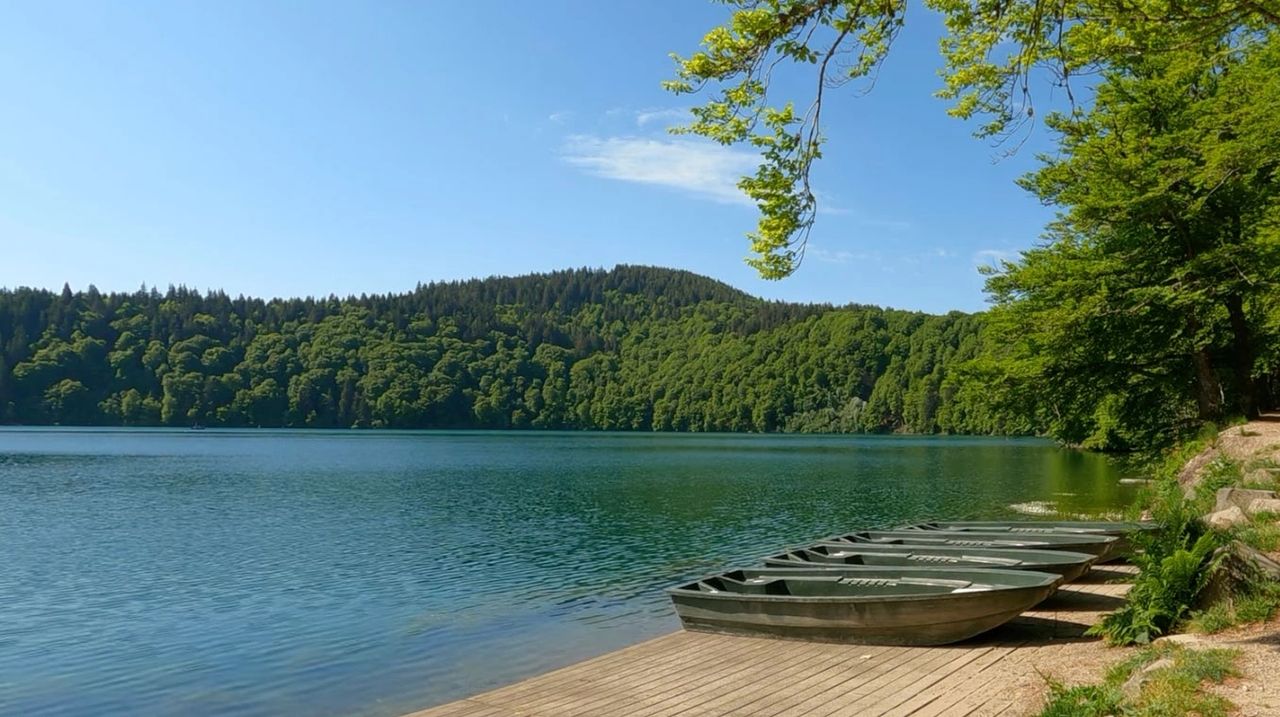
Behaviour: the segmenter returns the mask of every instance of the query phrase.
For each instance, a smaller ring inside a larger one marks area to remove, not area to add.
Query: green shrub
[[[1191,505],[1185,500],[1176,481],[1162,480],[1155,492],[1152,504],[1153,518],[1163,526],[1152,535],[1139,534],[1130,537],[1138,550],[1131,558],[1140,570],[1122,608],[1106,616],[1086,633],[1105,637],[1108,643],[1117,645],[1144,644],[1167,632],[1187,615],[1195,600],[1218,566],[1213,554],[1221,541],[1217,534],[1205,531]]]

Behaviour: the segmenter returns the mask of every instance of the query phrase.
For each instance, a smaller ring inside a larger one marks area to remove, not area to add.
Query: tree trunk
[[[1227,297],[1226,301],[1233,338],[1233,369],[1235,374],[1236,386],[1239,393],[1238,406],[1245,417],[1252,419],[1258,415],[1258,390],[1252,374],[1254,361],[1251,332],[1240,295],[1232,294]]]
[[[1204,346],[1193,349],[1191,358],[1195,369],[1195,393],[1198,409],[1198,416],[1201,420],[1216,421],[1222,417],[1222,397],[1221,386],[1208,351]],[[1194,338],[1199,330],[1199,323],[1193,316],[1187,319],[1189,334]]]
[[[1196,397],[1200,419],[1215,421],[1222,417],[1222,401],[1221,386],[1213,369],[1211,359],[1206,349],[1196,349],[1192,356],[1196,372]]]

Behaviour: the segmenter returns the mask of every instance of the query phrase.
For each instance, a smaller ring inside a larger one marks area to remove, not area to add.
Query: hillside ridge
[[[981,317],[954,312],[943,316],[874,307],[770,302],[688,271],[624,265],[609,270],[584,269],[421,285],[407,294],[264,300],[175,287],[104,294],[91,287],[84,291],[0,290],[0,422],[38,424],[453,428],[544,428],[698,431],[798,431],[1025,432],[1029,428],[997,419],[952,370],[978,354]]]

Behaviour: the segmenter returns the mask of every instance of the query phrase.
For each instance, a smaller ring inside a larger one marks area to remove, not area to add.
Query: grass
[[[1280,478],[1280,466],[1272,459],[1268,457],[1251,459],[1243,466],[1244,480],[1241,486],[1248,489],[1274,490],[1278,487],[1277,478]],[[1280,451],[1280,446],[1275,446],[1268,450]]]
[[[1233,602],[1229,600],[1223,600],[1204,609],[1192,613],[1187,625],[1188,629],[1194,632],[1205,634],[1214,634],[1233,627],[1239,623]]]
[[[1280,549],[1280,523],[1277,523],[1274,514],[1257,514],[1252,521],[1237,527],[1234,532],[1235,538],[1263,552],[1274,552]]]
[[[1210,634],[1219,632],[1240,625],[1261,622],[1269,620],[1280,611],[1280,583],[1270,581],[1259,575],[1256,579],[1250,580],[1240,592],[1198,611],[1192,613],[1187,623],[1188,628],[1195,632]]]
[[[1205,466],[1201,479],[1197,485],[1191,500],[1194,510],[1199,514],[1204,514],[1212,510],[1216,502],[1216,494],[1219,489],[1238,485],[1243,480],[1243,474],[1241,466],[1238,462],[1222,457],[1218,457]]]
[[[1152,645],[1111,668],[1100,684],[1066,686],[1059,682],[1049,680],[1050,698],[1039,717],[1101,717],[1108,715],[1131,717],[1181,717],[1192,714],[1208,717],[1225,717],[1233,707],[1227,700],[1204,691],[1203,687],[1208,683],[1219,684],[1228,677],[1238,674],[1235,667],[1238,651],[1226,649],[1193,650],[1174,645]],[[1167,659],[1172,663],[1152,671],[1143,682],[1138,692],[1126,694],[1125,684],[1135,672],[1161,659]]]

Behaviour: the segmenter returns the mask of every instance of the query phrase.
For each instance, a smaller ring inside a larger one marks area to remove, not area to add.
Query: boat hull
[[[1125,536],[1135,532],[1153,530],[1157,527],[1155,523],[1149,522],[1114,521],[1056,521],[1014,520],[1012,521],[930,521],[905,527],[904,529],[920,529],[954,531],[1001,532],[1068,532],[1114,536]]]
[[[931,530],[917,529],[899,530],[869,530],[834,536],[819,542],[833,542],[912,545],[927,545],[1014,549],[1058,550],[1091,554],[1097,556],[1099,560],[1110,559],[1117,548],[1118,538],[1110,536],[1070,533],[1027,533]]]
[[[820,544],[791,550],[765,558],[764,563],[769,566],[780,567],[859,566],[881,566],[914,567],[929,566],[980,569],[984,568],[1037,571],[1061,575],[1065,582],[1076,580],[1088,571],[1097,558],[1094,554],[1052,550],[975,548],[971,547],[855,544],[841,542]]]
[[[1152,522],[1110,521],[1016,521],[932,521],[908,526],[902,529],[934,531],[1002,533],[1017,534],[1076,534],[1109,536],[1117,539],[1104,559],[1116,559],[1132,553],[1131,536],[1136,533],[1155,530],[1158,526]]]
[[[669,590],[675,609],[687,630],[825,642],[892,645],[943,645],[967,639],[1005,623],[1052,594],[1061,580],[1057,575],[1024,571],[959,571],[942,568],[892,570],[852,567],[823,569],[765,568],[754,571],[810,576],[840,574],[853,577],[910,572],[933,575],[986,573],[979,580],[1020,582],[1007,576],[1022,576],[1020,583],[975,591],[928,595],[831,596],[751,595],[729,592],[706,592],[684,586]]]

